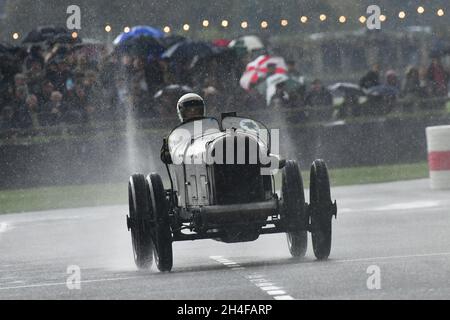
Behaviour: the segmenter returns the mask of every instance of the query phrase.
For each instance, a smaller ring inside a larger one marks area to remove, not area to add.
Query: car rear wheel
[[[282,193],[283,205],[282,210],[286,225],[290,230],[287,234],[287,240],[290,253],[294,257],[304,257],[307,249],[307,244],[308,240],[307,233],[308,218],[306,210],[304,194],[303,183],[300,170],[296,161],[288,160],[282,172]]]
[[[325,162],[320,159],[313,161],[311,166],[310,177],[310,193],[311,227],[313,251],[317,259],[322,260],[327,259],[331,251],[332,231],[332,217],[336,211],[336,206],[331,202],[330,186],[328,172]]]
[[[153,260],[153,246],[151,233],[150,216],[150,204],[148,196],[148,187],[145,178],[142,174],[135,174],[130,177],[128,186],[129,206],[129,215],[127,218],[128,227],[131,232],[134,259],[136,266],[140,269],[146,269],[151,267]]]
[[[157,173],[152,173],[146,177],[149,186],[151,205],[151,211],[154,218],[155,224],[153,235],[154,252],[155,260],[157,267],[160,271],[170,271],[173,264],[172,241],[172,234],[170,225],[169,208],[165,194],[165,192],[161,178]]]

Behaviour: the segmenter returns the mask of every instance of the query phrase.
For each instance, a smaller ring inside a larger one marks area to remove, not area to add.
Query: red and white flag
[[[253,61],[248,64],[245,71],[240,80],[241,87],[247,90],[250,88],[250,84],[257,83],[259,79],[266,77],[268,69],[267,66],[270,64],[276,64],[276,74],[283,74],[287,73],[287,66],[283,58],[281,57],[265,55],[261,55]]]

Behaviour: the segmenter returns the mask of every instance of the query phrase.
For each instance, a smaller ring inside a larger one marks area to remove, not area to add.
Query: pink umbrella
[[[276,66],[275,74],[283,74],[287,73],[287,67],[285,62],[283,58],[281,57],[265,55],[261,55],[253,61],[246,65],[246,69],[240,80],[241,87],[247,90],[249,89],[251,84],[257,83],[259,79],[267,77],[268,65],[271,64],[277,65]]]

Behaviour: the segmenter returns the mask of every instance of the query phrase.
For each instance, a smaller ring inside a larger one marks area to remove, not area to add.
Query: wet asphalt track
[[[130,236],[125,225],[126,206],[72,209],[18,214],[0,215],[0,299],[450,299],[450,191],[430,191],[427,179],[415,181],[333,188],[332,195],[338,202],[338,219],[334,221],[332,254],[326,262],[315,262],[310,243],[306,258],[299,260],[291,259],[284,234],[266,235],[253,242],[233,244],[226,244],[210,240],[174,243],[174,267],[172,273],[159,273],[155,269],[145,272],[137,272],[133,262]],[[70,290],[66,287],[67,267],[76,264],[81,270],[81,288]],[[366,272],[371,265],[378,266],[381,273],[381,289],[368,290],[366,282],[369,276]]]

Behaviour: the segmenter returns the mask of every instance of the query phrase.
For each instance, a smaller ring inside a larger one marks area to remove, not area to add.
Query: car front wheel
[[[325,162],[319,159],[313,162],[311,166],[310,177],[310,208],[312,241],[314,253],[317,259],[322,260],[327,259],[331,251],[332,231],[332,216],[336,214],[336,204],[331,202],[330,185],[328,171]]]
[[[300,170],[296,161],[289,160],[283,169],[282,174],[282,198],[283,202],[282,211],[286,226],[290,231],[286,233],[289,250],[293,257],[304,257],[306,253],[308,240],[307,233],[308,218],[306,210],[304,194],[303,183]]]

